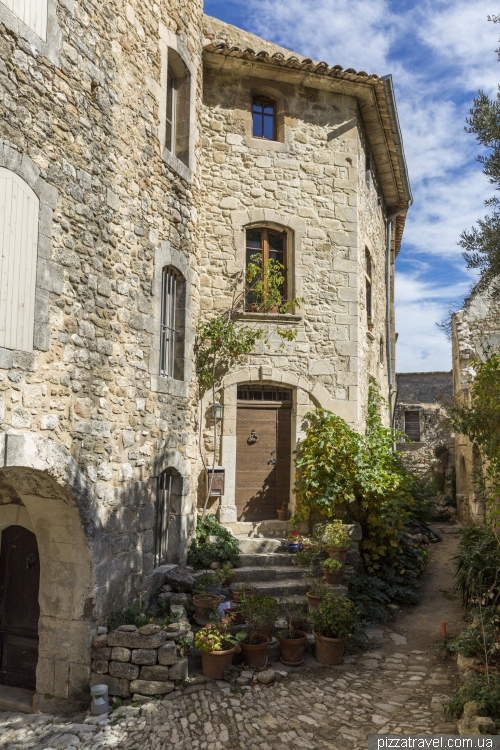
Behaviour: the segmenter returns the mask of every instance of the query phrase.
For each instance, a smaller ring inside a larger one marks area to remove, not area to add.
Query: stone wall
[[[478,285],[473,291],[460,310],[453,315],[452,323],[453,371],[453,388],[454,398],[457,403],[470,404],[470,387],[475,375],[473,360],[478,358],[483,361],[491,354],[500,349],[500,302],[491,298],[488,288]],[[475,475],[481,471],[482,459],[479,450],[464,435],[456,435],[457,498],[459,514],[464,523],[484,523],[486,519],[485,501],[474,480]]]

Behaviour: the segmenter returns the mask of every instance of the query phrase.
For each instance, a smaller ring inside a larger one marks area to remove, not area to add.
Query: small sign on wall
[[[207,480],[207,488],[210,487],[210,495],[213,496],[223,496],[225,487],[225,469],[221,466],[217,466],[213,467],[209,467],[206,474]],[[210,486],[210,480],[212,476],[212,481]]]

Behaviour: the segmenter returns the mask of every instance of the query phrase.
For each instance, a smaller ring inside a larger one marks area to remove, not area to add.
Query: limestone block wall
[[[172,465],[183,477],[182,501],[172,511],[170,558],[183,558],[194,521],[194,507],[188,503],[195,477],[190,465],[196,456],[196,397],[188,367],[183,381],[167,382],[158,376],[158,296],[161,292],[161,269],[166,263],[178,267],[190,290],[186,324],[185,359],[190,360],[199,301],[197,200],[199,193],[200,146],[197,123],[201,101],[201,0],[146,2],[118,0],[111,5],[91,0],[50,2],[50,34],[41,41],[0,4],[0,166],[23,179],[39,200],[39,219],[34,351],[0,350],[0,429],[7,438],[7,464],[52,473],[79,520],[89,555],[85,597],[77,609],[81,631],[56,665],[52,645],[46,654],[49,663],[36,686],[42,697],[46,693],[74,707],[88,691],[91,634],[106,615],[152,588],[155,476]],[[189,166],[167,157],[161,137],[168,46],[175,47],[191,76]],[[35,500],[37,485],[31,493],[24,488],[27,524],[37,507],[35,527],[58,528],[56,505]],[[10,473],[0,468],[0,491],[5,519],[17,502]],[[64,600],[65,592],[60,590],[43,601]],[[79,666],[72,677],[70,667],[72,649]],[[59,467],[73,465],[70,479]],[[72,544],[71,524],[64,531]]]
[[[500,348],[500,302],[491,297],[489,289],[478,285],[465,302],[463,307],[453,315],[452,322],[453,390],[454,400],[459,403],[470,403],[470,387],[475,375],[473,360],[477,358],[483,360]],[[475,475],[481,471],[482,459],[479,450],[464,435],[456,435],[456,444],[457,496],[458,509],[461,520],[466,523],[484,523],[486,519],[485,502],[474,480]]]

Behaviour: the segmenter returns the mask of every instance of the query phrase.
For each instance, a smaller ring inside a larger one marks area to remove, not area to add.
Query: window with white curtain
[[[44,41],[46,41],[47,33],[47,4],[48,0],[0,0],[0,2],[4,5],[26,25],[30,29]]]
[[[0,347],[31,352],[33,347],[38,235],[39,198],[22,178],[8,169],[0,168]]]

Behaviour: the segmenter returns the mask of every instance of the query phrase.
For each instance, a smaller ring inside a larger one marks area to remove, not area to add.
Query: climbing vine
[[[363,531],[363,554],[366,570],[375,573],[390,556],[396,561],[401,549],[405,523],[411,516],[414,503],[411,491],[413,478],[405,469],[393,448],[395,442],[404,440],[403,435],[383,426],[380,411],[386,404],[372,384],[369,390],[368,411],[365,435],[355,432],[343,419],[324,409],[319,409],[306,415],[309,425],[296,459],[297,477],[295,488],[297,499],[297,515],[306,519],[312,514],[329,518],[343,515],[361,524]]]

